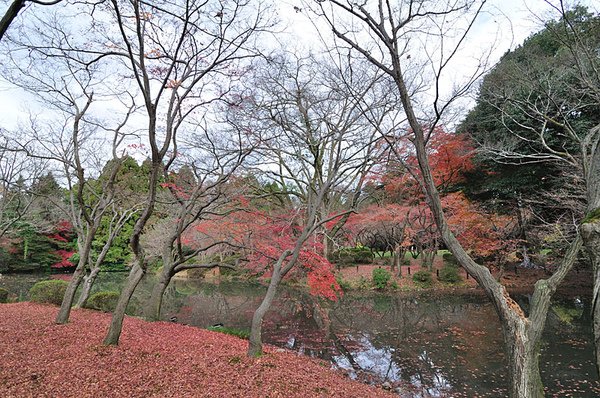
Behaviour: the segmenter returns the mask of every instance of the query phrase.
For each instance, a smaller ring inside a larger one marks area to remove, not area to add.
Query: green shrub
[[[8,290],[4,289],[5,288],[0,288],[0,303],[4,303],[8,302],[8,297],[9,293]]]
[[[61,280],[47,280],[36,283],[29,291],[30,300],[34,302],[43,303],[49,303],[57,305],[61,305],[68,283],[68,282]]]
[[[442,255],[443,261],[445,265],[450,266],[457,267],[460,265],[459,264],[455,256],[451,253],[447,252]]]
[[[423,270],[424,271],[419,271],[414,274],[412,278],[416,285],[420,287],[431,287],[432,283],[433,282],[431,273]]]
[[[120,295],[118,292],[112,291],[101,291],[94,294],[89,297],[86,304],[86,308],[98,310],[105,312],[112,312],[115,308]]]
[[[438,279],[442,282],[453,284],[458,283],[462,281],[462,277],[459,275],[458,268],[451,266],[446,265],[439,271],[439,275]]]
[[[388,283],[389,282],[391,278],[391,274],[385,269],[381,268],[377,268],[373,270],[372,275],[372,282],[375,288],[381,290],[386,288]]]
[[[367,278],[366,278],[362,275],[361,274],[355,284],[356,288],[360,290],[362,290],[370,288],[370,283]]]
[[[351,289],[351,285],[349,281],[342,279],[344,278],[340,275],[337,275],[336,277],[336,281],[340,287],[343,291],[347,291]]]
[[[356,247],[352,248],[346,248],[338,250],[332,253],[332,257],[333,261],[344,264],[367,264],[372,263],[374,256],[370,249],[363,247]]]

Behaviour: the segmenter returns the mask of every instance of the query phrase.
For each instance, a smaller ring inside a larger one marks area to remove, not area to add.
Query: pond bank
[[[393,395],[381,389],[349,380],[339,372],[330,369],[329,363],[304,357],[285,350],[268,347],[266,355],[257,359],[246,358],[247,342],[231,336],[167,322],[148,322],[132,317],[126,318],[120,347],[103,347],[101,341],[110,321],[110,314],[87,310],[73,310],[70,324],[57,326],[52,322],[59,308],[53,306],[28,303],[0,304],[0,350],[3,354],[0,369],[0,396],[10,397],[43,396],[79,397],[83,396],[140,397],[337,397],[389,397]]]

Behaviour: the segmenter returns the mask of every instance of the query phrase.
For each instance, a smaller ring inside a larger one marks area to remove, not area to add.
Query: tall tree
[[[265,297],[253,316],[248,355],[255,356],[262,354],[261,330],[263,318],[270,307],[280,282],[300,261],[306,244],[318,234],[322,236],[322,227],[329,221],[345,217],[356,204],[351,198],[348,208],[342,209],[333,207],[332,202],[337,194],[339,198],[361,188],[371,163],[371,156],[374,149],[374,129],[370,127],[361,103],[371,87],[377,83],[377,78],[365,80],[354,74],[349,64],[341,67],[330,61],[313,57],[301,58],[288,53],[267,60],[257,74],[254,89],[232,116],[246,124],[242,129],[259,137],[262,143],[257,149],[258,160],[261,164],[259,171],[262,177],[275,182],[285,191],[276,193],[290,195],[293,209],[287,210],[295,215],[293,222],[297,227],[296,235],[287,247],[281,246],[281,251],[273,259],[270,283]],[[364,95],[349,95],[343,82],[344,77],[352,80],[355,89]],[[377,97],[371,97],[373,107],[379,106]]]
[[[100,122],[93,109],[97,101],[110,99],[114,94],[120,94],[107,85],[105,64],[100,62],[90,65],[84,65],[89,59],[83,54],[73,54],[68,50],[55,50],[51,59],[40,49],[69,31],[58,25],[55,19],[42,19],[53,28],[42,33],[32,28],[28,37],[28,59],[23,59],[19,54],[24,45],[16,40],[9,43],[11,64],[5,63],[3,73],[14,84],[28,91],[39,98],[53,115],[54,119],[42,118],[32,118],[29,128],[23,133],[21,139],[11,143],[13,150],[21,151],[31,158],[52,162],[69,190],[67,200],[53,203],[69,219],[77,234],[78,263],[65,294],[56,322],[62,324],[68,321],[75,294],[84,276],[86,267],[90,267],[92,244],[106,212],[110,210],[114,197],[114,181],[120,166],[119,149],[125,137],[122,131],[127,125],[130,116],[135,110],[133,99],[119,120]],[[105,161],[105,156],[112,157],[112,168],[101,184],[93,184],[92,177],[94,172],[99,174],[101,166]],[[106,148],[107,153],[95,150],[98,143]]]
[[[235,0],[230,2],[208,1],[146,3],[138,0],[125,3],[114,0],[106,10],[107,16],[97,34],[109,36],[104,41],[109,46],[94,50],[99,58],[110,55],[122,58],[123,73],[132,77],[142,99],[147,120],[147,132],[143,142],[150,150],[150,167],[146,202],[134,227],[130,243],[134,258],[134,263],[118,302],[104,344],[118,344],[125,310],[139,282],[147,271],[148,264],[141,236],[154,211],[160,178],[167,172],[175,160],[179,151],[177,137],[181,130],[194,130],[193,122],[197,112],[202,110],[207,103],[226,97],[232,80],[244,72],[242,60],[258,56],[256,41],[260,33],[269,30],[273,25],[270,12],[266,5],[258,1]]]
[[[409,125],[421,175],[420,182],[427,195],[429,205],[443,240],[462,266],[475,278],[492,302],[501,321],[509,367],[510,397],[539,397],[544,396],[538,361],[541,335],[552,295],[573,264],[582,243],[579,237],[575,239],[557,270],[550,278],[536,283],[528,314],[512,299],[506,290],[491,274],[488,268],[477,263],[471,258],[456,238],[446,218],[431,169],[426,146],[430,135],[454,101],[471,87],[481,71],[477,72],[463,85],[454,89],[449,98],[444,98],[441,87],[453,60],[467,41],[467,37],[484,4],[467,1],[445,2],[379,0],[372,3],[352,3],[335,0],[319,3],[318,11],[326,20],[337,38],[367,59],[379,70],[384,72],[394,80]],[[411,77],[411,66],[420,61],[432,69],[429,101],[411,91],[416,83]],[[355,26],[361,26],[369,34],[359,34]],[[424,34],[428,39],[418,40]],[[425,59],[419,59],[421,54],[425,54]]]
[[[572,179],[570,183],[581,191],[581,197],[562,182],[553,188],[563,193],[569,200],[562,199],[563,211],[584,222],[579,225],[571,225],[571,233],[580,232],[592,264],[594,275],[594,331],[596,342],[596,363],[600,371],[600,228],[600,220],[598,216],[600,205],[600,61],[597,55],[597,50],[600,43],[600,15],[589,13],[583,6],[568,10],[561,0],[550,4],[557,18],[546,23],[544,29],[531,37],[517,50],[506,55],[486,79],[479,97],[480,105],[490,109],[489,116],[499,128],[473,132],[483,138],[484,150],[498,162],[513,164],[542,163],[556,169],[568,169]]]

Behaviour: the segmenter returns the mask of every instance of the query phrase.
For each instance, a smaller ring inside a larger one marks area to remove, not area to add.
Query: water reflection
[[[266,342],[327,360],[353,378],[368,383],[382,384],[404,397],[506,397],[506,368],[498,320],[493,308],[481,294],[419,295],[348,294],[335,304],[322,302],[301,291],[283,288],[264,322],[264,338]],[[542,375],[549,397],[600,397],[600,386],[595,377],[593,359],[589,297],[559,297],[552,305],[544,335],[541,360]],[[232,328],[249,329],[252,315],[265,293],[265,288],[257,284],[225,282],[216,285],[187,280],[175,280],[166,292],[162,318],[167,320],[175,316],[179,322],[204,328],[219,323]],[[0,284],[26,300],[26,290],[36,281],[30,276],[5,276]],[[130,312],[138,315],[148,297],[153,280],[143,280],[134,297]],[[119,290],[123,282],[123,275],[107,274],[102,276],[94,290]],[[526,304],[527,296],[518,298]]]

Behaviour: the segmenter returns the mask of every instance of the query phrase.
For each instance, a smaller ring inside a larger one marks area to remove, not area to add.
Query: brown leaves
[[[267,352],[261,359],[246,358],[247,342],[234,337],[187,326],[164,322],[149,323],[135,318],[126,318],[120,347],[105,347],[100,344],[110,321],[110,315],[89,310],[74,310],[69,325],[54,325],[53,321],[57,307],[27,303],[0,305],[0,351],[2,355],[0,366],[0,396],[14,397],[41,396],[81,397],[85,396],[138,397],[313,397],[325,396],[380,397],[393,395],[384,391],[343,378],[340,373],[322,367],[314,360],[288,352],[267,348]]]

